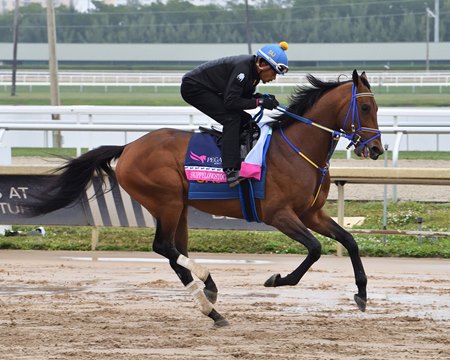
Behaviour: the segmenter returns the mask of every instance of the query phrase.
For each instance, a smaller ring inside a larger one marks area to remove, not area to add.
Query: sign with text
[[[51,175],[0,175],[0,225],[41,225],[96,226],[154,227],[154,219],[142,206],[128,196],[123,189],[115,185],[114,179],[108,179],[107,183],[112,186],[113,190],[94,198],[93,195],[100,192],[101,184],[99,178],[94,178],[92,186],[81,196],[80,200],[70,206],[45,215],[34,217],[26,217],[26,205],[30,204],[50,186]],[[189,227],[200,229],[224,229],[247,230],[273,230],[275,229],[264,224],[250,223],[245,220],[207,214],[191,207],[189,213]]]

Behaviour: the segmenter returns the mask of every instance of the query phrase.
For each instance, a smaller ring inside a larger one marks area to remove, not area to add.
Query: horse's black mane
[[[317,78],[310,74],[307,74],[306,78],[312,86],[304,85],[306,86],[297,86],[293,93],[289,96],[289,104],[287,110],[301,116],[308,110],[327,92],[341,85],[352,81],[353,80],[340,81],[339,77],[337,81],[333,81],[325,82]],[[282,114],[276,118],[279,122],[280,125],[288,125],[296,120],[284,114]],[[370,89],[370,85],[364,77],[360,77],[361,81]]]

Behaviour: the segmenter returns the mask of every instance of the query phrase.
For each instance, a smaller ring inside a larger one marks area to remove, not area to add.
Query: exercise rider
[[[280,104],[273,95],[262,95],[254,92],[260,81],[266,83],[275,79],[278,74],[285,75],[288,70],[288,60],[285,52],[288,48],[286,41],[278,44],[270,44],[259,49],[255,55],[242,55],[226,57],[210,61],[200,65],[187,73],[183,77],[181,87],[181,95],[185,101],[213,119],[223,125],[222,150],[222,164],[230,187],[236,186],[240,180],[239,173],[241,160],[240,155],[240,136],[243,126],[251,119],[251,115],[244,111],[261,106],[266,109],[272,110]]]

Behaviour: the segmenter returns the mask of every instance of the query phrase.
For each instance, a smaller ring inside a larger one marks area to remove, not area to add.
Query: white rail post
[[[401,140],[404,133],[403,131],[400,131],[396,133],[396,137],[393,151],[392,156],[392,163],[393,167],[397,167],[397,166],[399,155]],[[393,189],[392,198],[393,202],[397,202],[397,185],[393,185]]]
[[[91,251],[95,251],[98,245],[99,239],[99,228],[98,226],[94,226],[92,227],[91,236]]]
[[[387,184],[384,184],[383,201],[383,230],[387,230]],[[389,145],[385,143],[384,150],[385,150],[384,155],[384,167],[387,168],[388,154]],[[387,237],[386,234],[384,234],[383,238],[383,242],[385,245],[387,241]]]
[[[0,129],[0,165],[9,165],[12,163],[11,152],[11,148],[5,144],[4,145],[3,139],[6,133],[6,129]]]

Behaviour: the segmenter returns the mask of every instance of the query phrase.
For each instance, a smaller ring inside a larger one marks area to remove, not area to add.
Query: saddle
[[[194,133],[189,143],[184,164],[186,176],[189,181],[188,199],[193,200],[234,199],[240,199],[243,216],[246,220],[260,222],[256,209],[255,199],[263,199],[265,191],[265,168],[264,163],[265,151],[268,147],[270,142],[270,132],[266,126],[262,131],[257,122],[251,121],[243,128],[240,139],[241,149],[240,157],[243,162],[241,170],[246,179],[240,182],[239,186],[231,188],[227,184],[222,168],[221,152],[222,132],[216,128],[199,127],[200,133]]]
[[[240,137],[240,154],[241,162],[245,159],[247,155],[250,151],[256,144],[259,138],[261,133],[260,128],[256,122],[253,119],[243,126]],[[218,129],[213,126],[209,128],[201,126],[200,125],[199,130],[204,133],[207,133],[215,137],[217,145],[221,148],[222,138],[222,130]]]

